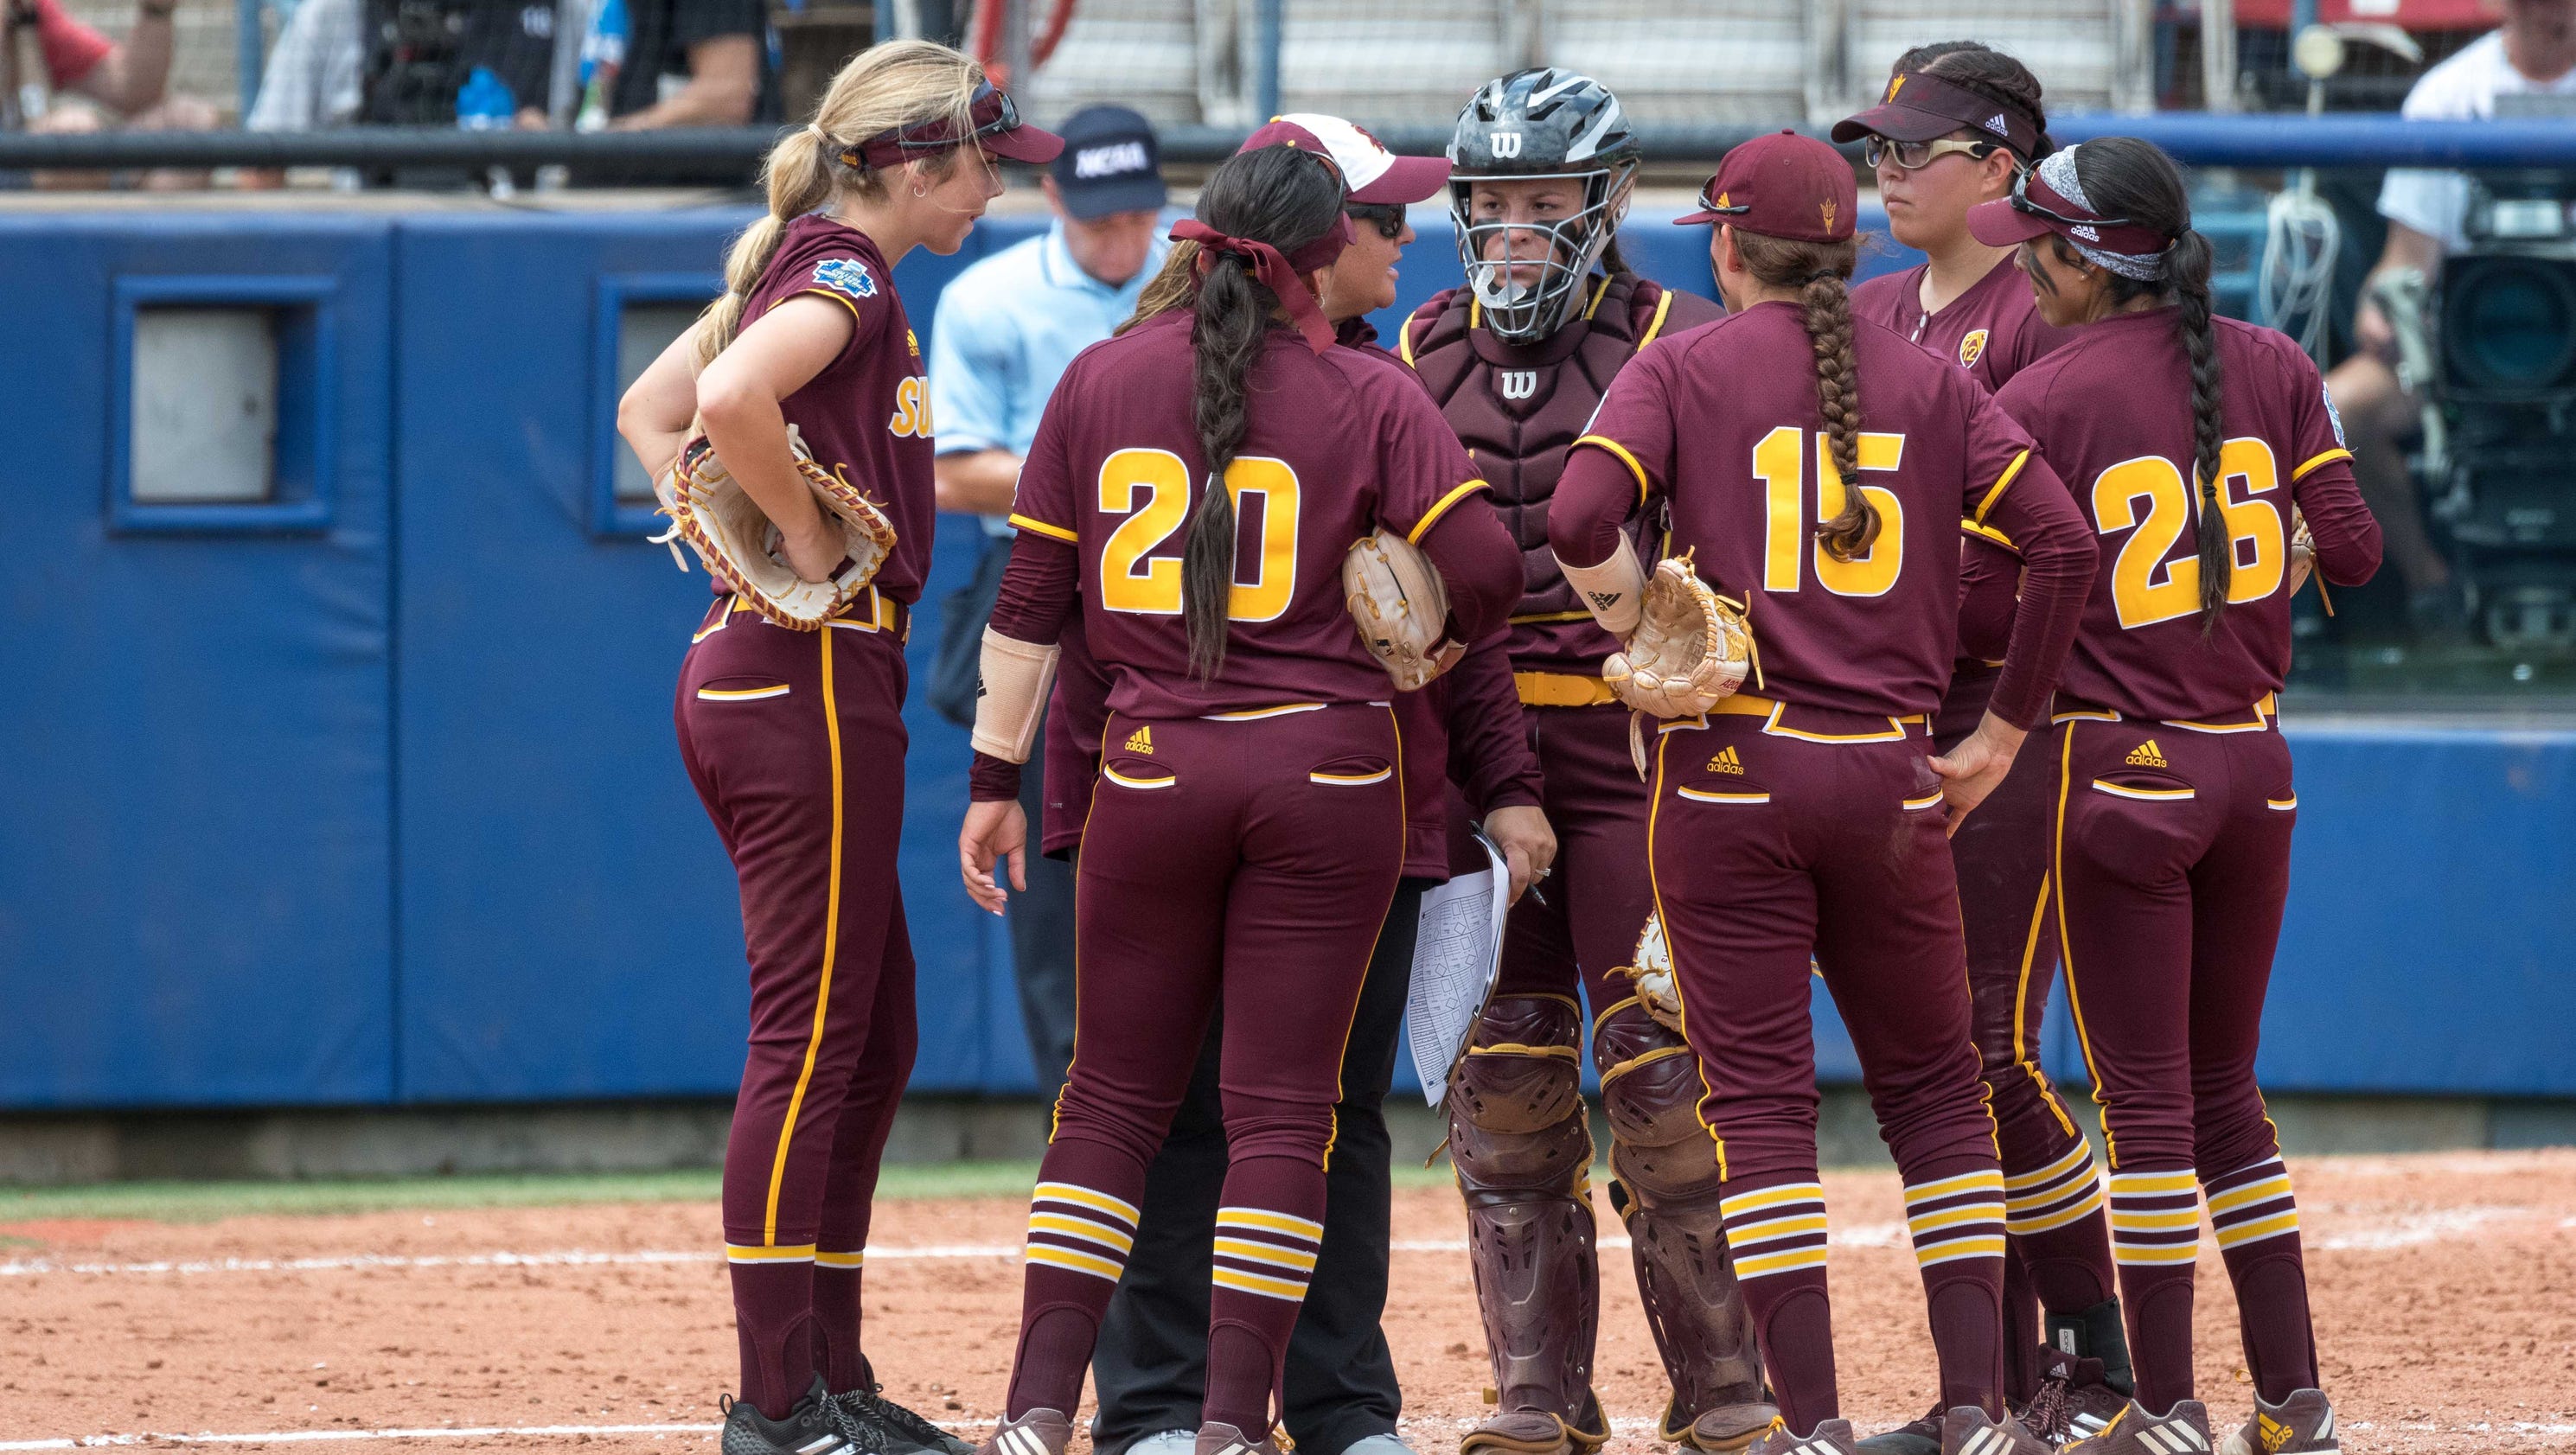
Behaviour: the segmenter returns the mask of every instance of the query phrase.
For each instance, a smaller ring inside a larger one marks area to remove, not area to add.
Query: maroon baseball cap
[[[1701,194],[1702,209],[1675,219],[1677,225],[1724,222],[1742,231],[1794,241],[1831,242],[1852,238],[1856,229],[1857,187],[1851,165],[1827,143],[1785,129],[1738,145],[1728,152]]]
[[[1274,118],[1246,139],[1239,153],[1279,144],[1323,154],[1343,177],[1349,202],[1373,204],[1407,204],[1425,201],[1438,194],[1450,178],[1450,163],[1444,158],[1398,156],[1363,128],[1337,116],[1298,112]]]
[[[1872,134],[1898,141],[1929,141],[1965,128],[2010,148],[2025,161],[2035,155],[2040,138],[2028,119],[2013,109],[1929,73],[1913,72],[1892,76],[1879,105],[1836,123],[1829,134],[1836,143],[1850,143]]]

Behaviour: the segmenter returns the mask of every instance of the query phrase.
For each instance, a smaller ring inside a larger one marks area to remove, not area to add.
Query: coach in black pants
[[[1432,880],[1402,879],[1364,981],[1343,1063],[1336,1139],[1327,1176],[1326,1234],[1285,1363],[1285,1424],[1301,1455],[1343,1455],[1366,1442],[1383,1440],[1357,1455],[1400,1455],[1393,1437],[1402,1401],[1381,1321],[1388,1279],[1391,1145],[1384,1117],[1409,986],[1421,894]],[[1092,1366],[1100,1406],[1092,1432],[1097,1455],[1189,1455],[1202,1408],[1210,1297],[1210,1238],[1229,1161],[1219,1102],[1218,1016],[1212,1016],[1190,1089],[1149,1172],[1134,1250],[1101,1328]]]

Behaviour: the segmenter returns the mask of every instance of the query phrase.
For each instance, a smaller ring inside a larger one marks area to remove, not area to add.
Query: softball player
[[[1199,287],[1190,313],[1159,318],[1083,353],[1058,384],[1021,477],[1013,517],[1021,532],[986,639],[973,805],[961,838],[975,897],[998,909],[997,858],[1019,859],[1026,835],[1010,752],[1025,753],[1061,623],[1079,591],[1088,651],[1112,679],[1100,785],[1084,832],[1077,895],[1077,1050],[1031,1211],[1022,1332],[995,1455],[1062,1455],[1100,1320],[1131,1250],[1147,1167],[1184,1092],[1221,983],[1228,1173],[1217,1221],[1201,1452],[1268,1451],[1285,1346],[1317,1257],[1342,1055],[1366,967],[1407,847],[1391,686],[1346,616],[1340,574],[1348,544],[1382,528],[1415,541],[1445,582],[1459,638],[1497,628],[1515,588],[1514,556],[1466,456],[1411,378],[1390,359],[1335,345],[1312,281],[1349,241],[1340,174],[1310,151],[1269,146],[1220,165],[1176,235],[1200,242]]]
[[[684,661],[674,714],[683,758],[739,877],[752,990],[750,1046],[725,1160],[723,1212],[742,1363],[742,1397],[727,1414],[726,1450],[814,1452],[842,1440],[871,1451],[964,1448],[879,1396],[859,1340],[861,1267],[879,1159],[915,1050],[913,972],[895,864],[904,788],[903,642],[933,540],[932,441],[920,355],[892,281],[892,264],[917,245],[952,254],[1001,185],[994,158],[1044,162],[1060,143],[1028,126],[971,60],[936,44],[899,42],[866,50],[836,76],[813,121],[779,141],[765,167],[770,212],[736,242],[727,260],[727,294],[638,380],[621,407],[621,427],[650,471],[664,468],[698,417],[714,450],[778,527],[785,560],[810,581],[836,569],[841,547],[793,465],[789,429],[798,430],[818,465],[856,483],[894,522],[898,543],[867,591],[820,632],[790,631],[722,595],[704,616]]]
[[[2054,771],[2030,752],[1953,838],[1977,1040],[1997,1125],[2007,1192],[2006,1389],[2009,1401],[2043,1438],[2090,1431],[2118,1411],[2131,1387],[2098,1173],[2084,1137],[2040,1067],[2040,1034],[2057,956],[2052,918],[2046,912],[2048,794]],[[1972,41],[1920,47],[1900,58],[1880,105],[1836,125],[1835,141],[1862,141],[1897,241],[1927,252],[1926,264],[1864,282],[1851,290],[1854,316],[1887,326],[1995,389],[2068,336],[2039,318],[2012,250],[1980,244],[1966,229],[1971,206],[2007,195],[2018,172],[2049,149],[2039,81],[2018,60]],[[2021,565],[2000,534],[1971,523],[1962,537],[1961,655],[1932,728],[1936,749],[1953,748],[1976,728],[1992,695]],[[1863,1443],[1864,1450],[1926,1455],[1938,1441],[1939,1412]],[[2045,1356],[2033,1299],[2047,1310]]]
[[[2094,1455],[2207,1447],[2207,1412],[2192,1399],[2191,1320],[2199,1184],[2234,1286],[2257,1411],[2225,1449],[2279,1455],[2335,1450],[2332,1411],[2318,1384],[2295,1205],[2253,1074],[2260,1014],[2283,908],[2296,800],[2289,754],[2274,725],[2274,699],[2291,657],[2289,597],[2310,562],[2338,585],[2364,582],[2379,563],[2380,534],[2353,482],[2350,455],[2314,364],[2283,334],[2210,314],[2208,241],[2192,229],[2184,181],[2171,159],[2143,140],[2107,137],[2049,157],[2004,200],[1981,204],[1969,218],[1979,241],[2018,246],[2043,318],[2079,334],[2006,385],[1998,399],[2072,483],[2104,558],[2052,715],[2053,900],[2076,1024],[2105,1119],[2111,1229],[2136,1372],[2135,1400],[2103,1431],[2070,1447]]]
[[[1973,381],[1882,327],[1851,319],[1845,287],[1855,257],[1852,170],[1824,143],[1781,132],[1731,151],[1687,222],[1719,222],[1711,252],[1730,318],[1668,339],[1621,373],[1574,453],[1550,511],[1550,537],[1565,575],[1610,620],[1645,580],[1627,519],[1661,501],[1670,511],[1672,544],[1714,589],[1747,599],[1762,677],[1706,715],[1663,722],[1655,740],[1648,865],[1702,1082],[1699,1116],[1715,1142],[1725,1227],[1781,1415],[1751,1448],[1775,1455],[1852,1451],[1853,1432],[1837,1413],[1808,1003],[1811,953],[1849,1026],[1878,1117],[1900,1170],[1939,1363],[1943,1452],[1991,1455],[2044,1449],[2004,1411],[2000,1314],[2005,1194],[1971,1032],[1954,874],[1944,830],[2004,777],[2026,725],[2040,720],[2093,568],[2078,514],[2026,437]],[[1928,758],[1928,726],[1955,657],[1959,518],[2015,539],[2028,570],[2003,669],[1984,722],[1947,759]]]
[[[1672,1387],[1658,1437],[1718,1451],[1740,1448],[1771,1421],[1719,1220],[1716,1166],[1689,1114],[1699,1095],[1678,1035],[1651,1017],[1627,979],[1652,903],[1634,868],[1644,857],[1647,794],[1630,761],[1628,720],[1600,676],[1614,647],[1557,572],[1546,542],[1546,510],[1572,446],[1615,374],[1659,338],[1720,317],[1715,304],[1637,276],[1619,258],[1615,238],[1642,150],[1611,93],[1580,73],[1545,67],[1489,81],[1462,110],[1451,143],[1453,213],[1468,286],[1439,293],[1408,320],[1398,344],[1495,487],[1497,505],[1524,552],[1523,594],[1512,615],[1509,646],[1526,736],[1543,769],[1546,814],[1562,840],[1554,885],[1512,911],[1499,983],[1448,1098],[1451,1155],[1468,1213],[1472,1257],[1498,1397],[1495,1413],[1463,1439],[1462,1450],[1554,1455],[1599,1447],[1610,1428],[1590,1385],[1600,1309],[1589,1176],[1592,1148],[1579,1082],[1584,1020],[1577,990],[1590,999],[1592,1049],[1613,1134],[1611,1200],[1629,1226],[1639,1290]]]

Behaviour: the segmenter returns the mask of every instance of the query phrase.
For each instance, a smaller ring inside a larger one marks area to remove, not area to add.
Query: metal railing
[[[0,134],[0,169],[69,169],[346,167],[372,169],[570,166],[586,180],[645,180],[659,174],[739,171],[747,181],[780,132],[747,126],[631,132],[471,131],[448,128],[350,128],[296,133],[130,131],[67,135]],[[2117,133],[2153,140],[2186,164],[2253,168],[2397,166],[2458,169],[2576,167],[2576,126],[2562,121],[2419,122],[2378,115],[2221,115],[2177,112],[2140,115],[2085,113],[2057,117],[2050,130],[2061,143]],[[1650,161],[1713,161],[1733,146],[1775,127],[1654,127],[1641,133]],[[1195,163],[1219,161],[1241,143],[1241,131],[1193,126],[1168,128],[1161,138],[1166,159]],[[1447,143],[1446,129],[1406,126],[1379,133],[1398,152],[1435,155]]]

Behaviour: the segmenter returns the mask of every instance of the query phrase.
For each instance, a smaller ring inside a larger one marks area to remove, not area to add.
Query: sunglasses
[[[2074,216],[2059,212],[2029,198],[2028,189],[2031,174],[2024,173],[2016,177],[2009,199],[2011,209],[2069,227],[2084,226],[2100,231],[2112,228],[2138,225],[2128,218],[2105,218]]]
[[[886,167],[902,164],[909,152],[942,150],[961,144],[944,119],[884,133],[866,142],[846,149],[839,156],[844,165]],[[988,82],[981,83],[970,97],[969,118],[971,129],[965,141],[974,142],[1018,128],[1022,123],[1015,103],[1009,95]]]
[[[1345,214],[1355,222],[1373,225],[1384,240],[1393,241],[1400,237],[1407,223],[1406,207],[1398,204],[1368,203],[1346,203]]]
[[[1941,138],[1928,141],[1899,141],[1872,134],[1864,139],[1862,149],[1865,164],[1875,169],[1891,158],[1900,169],[1911,171],[1923,168],[1939,157],[1952,152],[1964,153],[1979,161],[1999,148],[1999,143]]]

